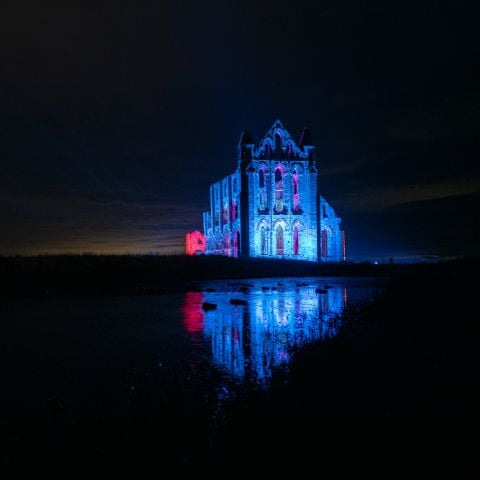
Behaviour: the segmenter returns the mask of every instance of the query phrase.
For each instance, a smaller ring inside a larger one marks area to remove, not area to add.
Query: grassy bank
[[[395,266],[385,265],[341,263],[337,264],[322,264],[307,262],[252,259],[235,259],[217,256],[193,256],[117,255],[61,255],[22,257],[0,257],[0,280],[3,286],[0,295],[4,297],[111,295],[130,295],[169,292],[195,288],[196,281],[218,279],[234,279],[285,276],[348,275],[387,275]]]
[[[376,265],[369,263],[321,263],[265,259],[235,259],[217,256],[106,255],[83,254],[85,255],[56,255],[0,257],[0,297],[44,297],[67,296],[124,295],[142,295],[195,289],[197,281],[219,279],[235,279],[289,276],[372,276],[413,275],[424,272],[443,274],[444,270],[459,268],[466,269],[478,264],[478,260],[459,260],[436,264],[386,264]]]

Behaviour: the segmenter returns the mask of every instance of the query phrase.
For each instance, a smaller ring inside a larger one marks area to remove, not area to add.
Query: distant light
[[[378,261],[374,261],[374,264],[377,265],[378,265]]]

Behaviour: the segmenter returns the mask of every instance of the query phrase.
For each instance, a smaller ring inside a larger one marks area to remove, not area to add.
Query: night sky
[[[278,117],[296,139],[304,126],[309,126],[316,149],[321,193],[343,219],[350,259],[428,256],[452,256],[479,253],[480,168],[480,10],[473,2],[299,1],[110,1],[16,1],[0,6],[0,254],[80,252],[118,253],[131,252],[182,253],[185,233],[202,227],[202,212],[208,208],[209,185],[235,170],[237,142],[246,127],[258,141]]]

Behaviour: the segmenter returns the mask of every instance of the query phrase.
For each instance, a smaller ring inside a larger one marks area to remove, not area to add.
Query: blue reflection
[[[244,341],[244,335],[245,307],[234,306],[229,304],[228,302],[218,306],[217,310],[207,312],[204,321],[204,333],[210,338],[214,362],[217,365],[222,367],[235,376],[243,377],[245,373],[245,361],[246,353],[244,349],[248,341]],[[205,301],[209,301],[208,298],[212,295],[206,294]],[[218,303],[218,299],[210,299],[214,303]]]
[[[240,380],[246,376],[262,383],[271,377],[273,368],[289,362],[293,349],[314,341],[330,337],[336,334],[338,326],[338,317],[346,303],[347,289],[340,285],[333,285],[319,293],[314,290],[324,285],[313,285],[289,283],[279,285],[273,281],[269,284],[265,281],[254,281],[255,284],[231,286],[218,291],[204,291],[201,298],[189,299],[189,307],[183,309],[184,314],[190,312],[194,315],[203,314],[203,334],[210,344],[214,364]],[[203,312],[200,305],[204,302],[216,304],[216,309]],[[247,305],[232,305],[229,301],[233,298],[246,300]],[[188,318],[185,318],[184,324],[189,324]]]

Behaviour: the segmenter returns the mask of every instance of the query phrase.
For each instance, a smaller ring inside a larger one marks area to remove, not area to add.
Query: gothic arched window
[[[321,233],[321,256],[323,257],[327,257],[328,253],[328,237],[327,230],[323,229]]]
[[[275,170],[275,213],[282,213],[284,208],[283,201],[284,186],[283,183],[283,170],[279,166]]]
[[[298,255],[299,253],[299,229],[298,225],[295,225],[294,230],[294,239],[293,237],[294,243],[294,255]]]
[[[238,230],[237,230],[234,235],[234,239],[233,256],[236,258],[238,258],[239,254],[239,234]]]
[[[229,232],[225,232],[224,239],[224,254],[227,256],[231,256],[231,249],[230,238],[230,234]]]
[[[296,168],[293,173],[292,180],[293,201],[293,211],[298,212],[300,208],[299,207],[299,179],[298,174]]]
[[[284,234],[283,229],[281,225],[278,225],[276,229],[276,254],[279,255],[283,255],[284,253]]]
[[[267,198],[265,184],[265,169],[266,168],[262,167],[259,172],[259,210],[264,212],[267,208]]]
[[[264,168],[261,168],[259,172],[259,188],[264,188],[265,186],[265,175]]]
[[[271,148],[269,143],[266,143],[265,146],[265,154],[266,158],[270,158],[271,156]]]
[[[228,200],[225,200],[224,202],[222,216],[222,224],[227,224],[229,221],[229,207]]]
[[[265,255],[267,254],[266,235],[265,228],[263,225],[260,230],[260,234],[261,250],[261,255]]]

